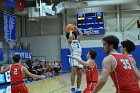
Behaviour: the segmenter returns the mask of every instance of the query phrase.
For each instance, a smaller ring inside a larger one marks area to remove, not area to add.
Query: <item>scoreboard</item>
[[[10,71],[8,71],[2,74],[0,74],[0,84],[3,84],[11,82],[10,77]],[[0,93],[1,93],[1,92],[0,91]]]
[[[7,83],[11,82],[10,77],[10,71],[6,71],[8,72],[5,72],[5,79]]]
[[[4,74],[0,74],[0,84],[2,84],[6,82],[5,79],[5,75]]]
[[[104,24],[104,16],[103,12],[97,12],[95,13],[83,13],[77,14],[76,20],[76,24],[79,29],[81,29],[81,30],[84,34],[85,35],[101,35],[105,33]]]
[[[0,74],[0,85],[3,84],[5,84],[11,82],[10,77],[10,71],[8,71],[2,74]],[[0,93],[1,93],[1,92],[0,91]]]

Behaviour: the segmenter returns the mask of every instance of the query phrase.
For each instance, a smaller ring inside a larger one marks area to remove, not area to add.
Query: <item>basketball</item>
[[[66,31],[69,32],[70,30],[73,31],[75,30],[75,28],[73,24],[68,24],[66,27]]]

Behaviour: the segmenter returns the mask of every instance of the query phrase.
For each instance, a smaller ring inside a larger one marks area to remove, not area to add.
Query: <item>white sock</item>
[[[71,86],[71,88],[75,88],[75,86]]]
[[[81,91],[80,88],[77,88],[77,91]]]

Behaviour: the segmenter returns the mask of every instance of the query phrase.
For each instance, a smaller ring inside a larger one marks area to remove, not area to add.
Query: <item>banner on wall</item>
[[[18,10],[20,11],[24,11],[25,5],[24,7],[25,0],[16,0],[16,5]]]
[[[0,48],[0,61],[4,61],[3,54],[3,50],[4,49]]]
[[[6,0],[6,5],[10,7],[15,7],[15,5],[16,5],[14,0]]]
[[[32,53],[27,50],[19,49],[14,49],[12,50],[8,50],[8,55],[11,59],[13,56],[13,55],[18,54],[20,55],[22,60],[28,60],[32,54],[30,54]]]
[[[4,37],[6,41],[12,40],[16,40],[16,16],[15,16],[11,14],[6,11],[4,11]]]
[[[4,61],[3,54],[3,45],[1,41],[0,43],[0,61]]]

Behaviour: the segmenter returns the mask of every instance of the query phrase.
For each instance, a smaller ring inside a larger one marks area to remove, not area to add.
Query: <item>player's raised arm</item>
[[[79,36],[76,38],[80,41],[81,41],[83,36],[83,33],[76,25],[75,28],[79,33]]]
[[[72,39],[72,31],[69,31],[68,42],[69,43],[71,43]]]
[[[5,70],[3,65],[2,67],[1,65],[1,70],[0,74],[4,73],[10,70],[10,69],[9,65]]]

